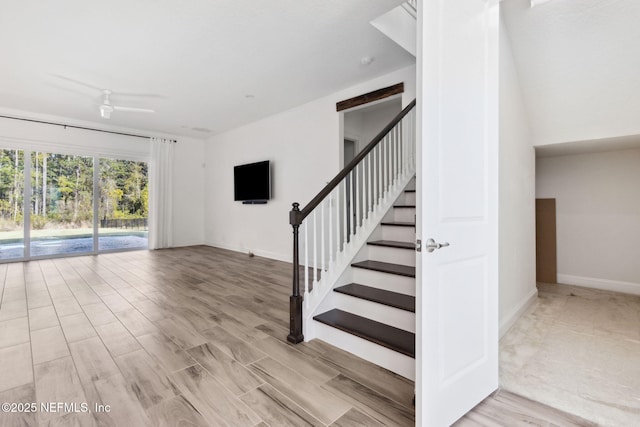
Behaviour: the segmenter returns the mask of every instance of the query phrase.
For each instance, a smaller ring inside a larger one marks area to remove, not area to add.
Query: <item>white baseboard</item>
[[[187,242],[181,242],[175,243],[170,247],[174,248],[183,247],[196,246],[205,245],[205,242],[203,241],[191,241]]]
[[[596,289],[623,293],[636,295],[640,295],[640,283],[627,282],[604,279],[584,277],[558,273],[557,278],[558,283],[563,284],[572,285]]]
[[[292,262],[292,256],[290,255],[287,256],[273,252],[257,250],[252,250],[254,255],[267,258],[290,263]],[[246,254],[247,250],[238,246],[215,242],[205,242],[204,245],[229,250]]]
[[[538,291],[535,287],[525,298],[505,316],[500,322],[499,331],[499,335],[501,339],[513,325],[524,313],[524,312],[536,302],[538,295]]]

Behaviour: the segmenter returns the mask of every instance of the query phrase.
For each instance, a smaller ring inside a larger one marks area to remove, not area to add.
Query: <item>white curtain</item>
[[[155,138],[151,138],[150,144],[151,154],[149,169],[149,184],[150,188],[149,201],[149,249],[157,249],[171,247],[173,243],[172,228],[173,223],[172,218],[173,164],[174,142],[167,139]]]

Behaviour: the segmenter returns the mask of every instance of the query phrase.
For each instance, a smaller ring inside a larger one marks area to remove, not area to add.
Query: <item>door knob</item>
[[[436,241],[430,238],[426,241],[426,248],[427,252],[433,252],[434,250],[449,246],[450,245],[448,242],[440,243],[434,242]]]

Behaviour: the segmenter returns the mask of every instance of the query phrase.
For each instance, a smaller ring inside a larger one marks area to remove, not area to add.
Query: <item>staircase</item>
[[[290,215],[294,238],[293,292],[290,301],[290,333],[287,340],[295,343],[316,338],[323,340],[410,379],[415,379],[415,225],[416,205],[415,182],[415,101],[413,101],[302,210],[296,202]]]
[[[394,204],[350,265],[348,269],[333,289],[333,295],[320,305],[318,314],[312,320],[321,324],[315,327],[314,336],[413,380],[415,373],[415,210],[415,190],[413,181]]]

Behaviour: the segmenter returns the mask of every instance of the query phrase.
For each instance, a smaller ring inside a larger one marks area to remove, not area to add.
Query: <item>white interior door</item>
[[[498,387],[498,226],[498,44],[499,10],[497,0],[424,0],[419,2],[418,104],[419,160],[418,181],[419,231],[424,246],[419,254],[417,298],[418,302],[417,366],[417,426],[449,426]],[[429,252],[426,248],[429,237],[440,243],[449,242],[449,246]]]

